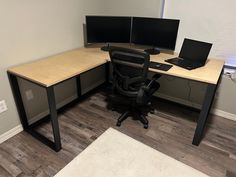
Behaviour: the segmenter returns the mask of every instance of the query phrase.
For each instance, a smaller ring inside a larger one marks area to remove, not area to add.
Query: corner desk
[[[24,130],[40,141],[56,151],[61,150],[61,141],[57,113],[54,91],[54,86],[72,78],[76,78],[78,96],[81,96],[80,74],[81,74],[102,65],[106,66],[106,77],[107,81],[109,77],[109,56],[108,52],[101,51],[100,48],[80,48],[43,59],[37,60],[33,62],[10,68],[7,70],[8,76],[13,94],[20,119]],[[214,97],[222,72],[224,64],[224,61],[209,58],[205,66],[191,71],[181,68],[177,66],[173,66],[170,70],[166,71],[159,70],[150,68],[149,70],[155,73],[159,73],[165,75],[169,75],[205,83],[208,84],[204,100],[200,113],[192,143],[193,144],[198,146],[202,138],[208,115],[211,108]],[[20,90],[17,79],[18,77],[38,85],[46,89],[53,133],[54,141],[50,140],[41,134],[35,131],[33,127],[28,122]],[[164,60],[175,57],[175,55],[171,54],[162,53],[158,55],[151,55],[151,61],[157,61],[155,62],[165,63]]]

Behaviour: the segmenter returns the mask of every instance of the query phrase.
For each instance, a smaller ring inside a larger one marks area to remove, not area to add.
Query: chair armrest
[[[158,90],[158,89],[160,85],[156,80],[160,78],[162,76],[158,74],[155,74],[152,78],[147,85],[143,86],[139,89],[136,101],[139,104],[145,104],[150,98],[155,91]]]
[[[155,74],[154,76],[153,74],[152,80],[154,79],[157,80],[158,79],[163,75],[159,74]]]
[[[145,91],[149,91],[152,87],[154,83],[155,85],[156,80],[157,80],[162,76],[160,74],[157,74],[153,75],[152,79],[150,81],[147,86],[143,86],[147,88],[144,88]]]

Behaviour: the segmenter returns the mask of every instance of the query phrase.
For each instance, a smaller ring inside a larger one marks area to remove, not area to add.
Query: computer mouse
[[[156,67],[161,67],[161,64],[156,64]]]

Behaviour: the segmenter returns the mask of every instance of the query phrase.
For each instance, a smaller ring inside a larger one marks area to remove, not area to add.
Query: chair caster
[[[122,126],[121,125],[121,122],[117,122],[116,125],[118,127]]]
[[[144,127],[144,129],[148,129],[148,124],[145,124]]]

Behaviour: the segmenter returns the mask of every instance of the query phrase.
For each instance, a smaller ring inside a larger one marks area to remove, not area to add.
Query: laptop
[[[205,64],[211,49],[212,45],[211,43],[208,43],[185,38],[183,43],[181,49],[179,56],[175,58],[164,60],[167,62],[184,68],[190,70],[200,67],[204,66]]]

